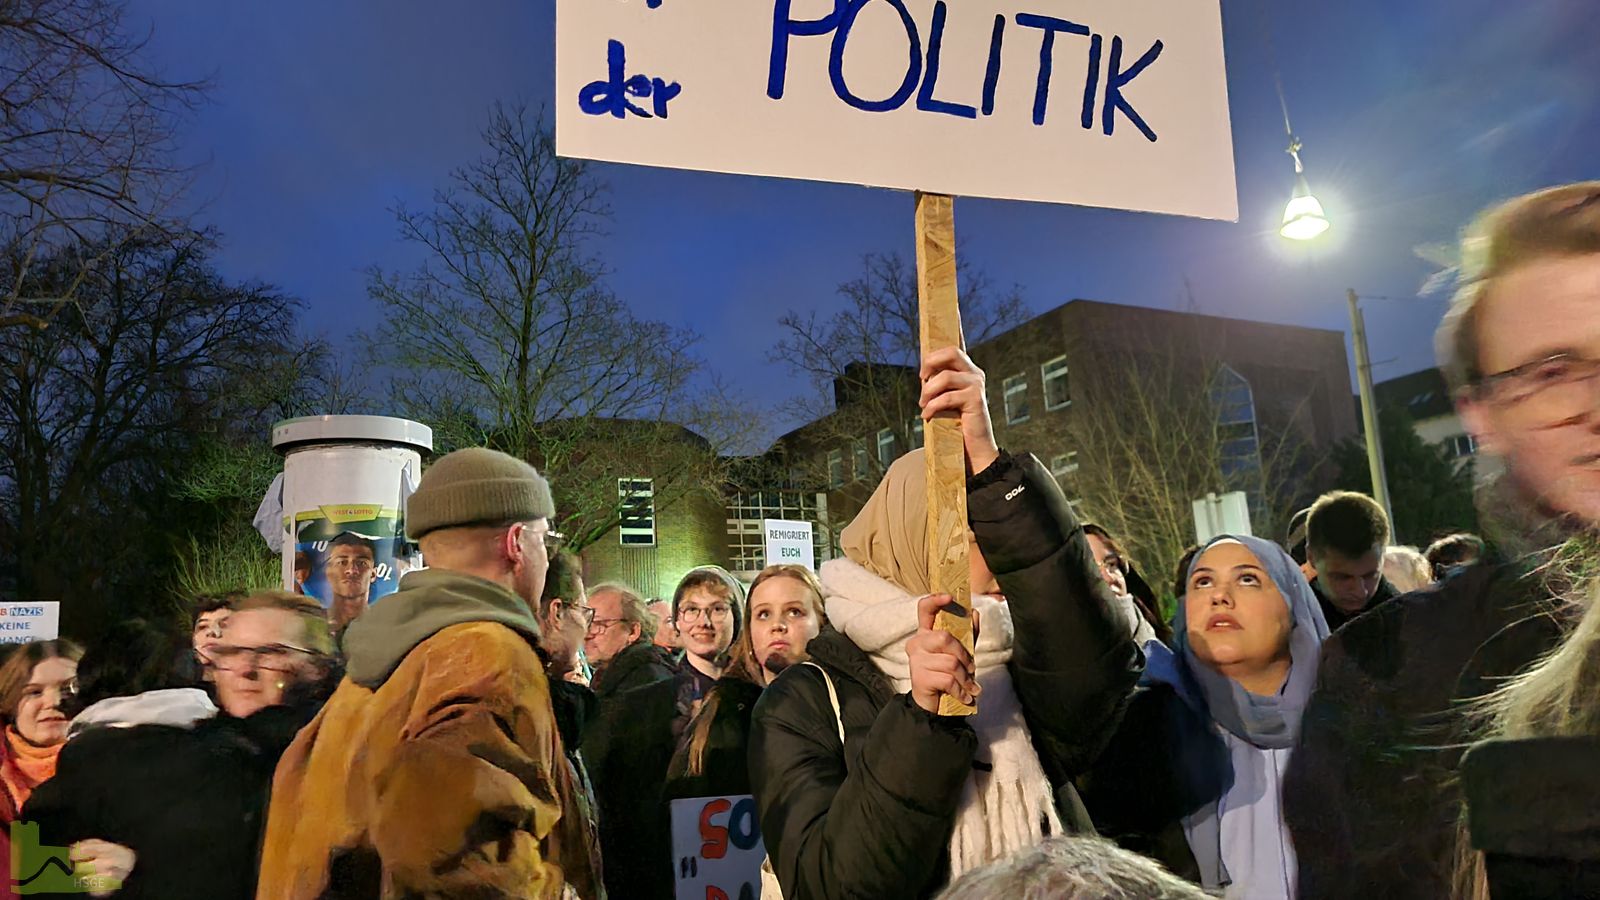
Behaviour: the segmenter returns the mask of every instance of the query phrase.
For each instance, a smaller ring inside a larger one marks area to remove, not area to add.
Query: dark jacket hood
[[[521,599],[506,589],[478,576],[438,569],[426,569],[405,574],[398,590],[371,606],[347,628],[341,645],[347,657],[347,674],[354,682],[374,690],[383,684],[412,649],[445,628],[465,623],[490,622],[502,624],[524,635],[537,648],[541,633],[535,616]]]

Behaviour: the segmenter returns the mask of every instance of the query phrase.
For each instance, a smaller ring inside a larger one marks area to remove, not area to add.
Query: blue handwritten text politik
[[[1132,81],[1160,58],[1164,44],[1158,38],[1127,66],[1123,36],[1113,34],[1102,87],[1101,73],[1106,37],[1086,25],[1051,16],[1029,13],[994,16],[988,37],[987,65],[981,86],[975,86],[976,105],[938,97],[941,54],[945,44],[948,2],[937,0],[926,33],[902,0],[833,0],[833,10],[819,20],[796,19],[791,16],[792,0],[774,0],[767,96],[781,102],[787,82],[791,41],[832,35],[827,72],[836,96],[851,107],[869,112],[893,112],[913,101],[919,111],[970,119],[995,115],[997,90],[1002,76],[1002,53],[1008,29],[1014,27],[1037,33],[1040,47],[1034,78],[1033,125],[1043,126],[1049,118],[1058,36],[1084,39],[1085,75],[1078,112],[1081,128],[1092,129],[1098,119],[1103,134],[1112,136],[1119,111],[1148,141],[1158,141],[1157,134],[1130,103],[1124,92]],[[888,96],[877,100],[860,96],[845,79],[844,60],[852,31],[864,9],[874,2],[883,3],[897,13],[906,35],[906,70],[900,85]],[[682,85],[657,77],[627,73],[625,48],[620,41],[610,40],[607,51],[608,77],[585,86],[578,97],[583,113],[617,117],[668,118],[668,103],[684,91]],[[658,8],[663,0],[647,0],[649,8]],[[650,101],[647,109],[631,100]]]

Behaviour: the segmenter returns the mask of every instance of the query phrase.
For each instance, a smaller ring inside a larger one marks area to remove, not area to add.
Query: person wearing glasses
[[[574,784],[577,809],[568,809],[565,817],[585,827],[585,845],[593,850],[590,868],[568,874],[569,883],[575,878],[586,878],[600,872],[598,808],[587,764],[580,751],[584,731],[599,713],[599,702],[589,686],[590,677],[581,653],[585,636],[596,614],[588,604],[579,556],[560,547],[565,537],[552,531],[547,542],[551,549],[549,567],[539,605],[542,651],[547,659],[546,671],[551,692],[551,701]],[[598,896],[598,883],[572,884],[580,897]]]
[[[258,896],[280,900],[344,897],[556,897],[594,878],[579,875],[594,858],[575,808],[579,789],[567,764],[539,644],[538,605],[547,572],[554,504],[547,479],[521,459],[483,447],[450,452],[430,465],[407,503],[405,525],[431,567],[405,573],[397,589],[350,624],[341,641],[348,671],[321,714],[299,734],[278,765],[262,850]]]
[[[351,532],[343,532],[330,541],[328,554],[324,562],[324,570],[329,589],[328,617],[332,631],[336,636],[368,608],[371,588],[376,578],[376,556],[373,542]]]
[[[589,593],[588,602],[593,611],[583,645],[586,659],[594,671],[591,685],[603,706],[624,692],[675,677],[676,665],[667,651],[652,644],[657,623],[640,594],[625,584],[609,582],[595,586]]]
[[[1529,193],[1491,209],[1468,230],[1463,241],[1460,285],[1435,340],[1459,413],[1482,453],[1504,461],[1505,474],[1481,489],[1477,504],[1492,554],[1433,589],[1397,598],[1352,621],[1323,647],[1318,691],[1305,713],[1301,742],[1285,776],[1285,815],[1300,856],[1300,898],[1356,897],[1375,888],[1386,898],[1451,897],[1462,809],[1459,761],[1470,734],[1462,710],[1545,657],[1579,617],[1567,573],[1593,563],[1594,533],[1600,525],[1600,180]]]
[[[1090,550],[1102,579],[1117,598],[1125,614],[1135,641],[1141,647],[1153,640],[1170,645],[1173,635],[1172,629],[1162,622],[1158,614],[1159,604],[1148,585],[1135,569],[1129,556],[1106,529],[1094,523],[1086,523],[1083,527]]]
[[[603,693],[600,717],[586,735],[583,751],[593,777],[599,806],[606,889],[611,897],[671,897],[673,890],[670,820],[663,790],[674,751],[711,688],[729,664],[728,652],[740,629],[745,590],[733,575],[718,566],[702,566],[685,573],[673,593],[673,619],[683,640],[685,658],[670,677],[607,696]],[[641,631],[627,652],[662,659],[665,652]],[[602,670],[597,686],[611,681],[610,670]],[[614,667],[626,657],[625,653],[609,664]],[[636,609],[648,613],[642,600]]]
[[[23,812],[26,820],[38,823],[44,845],[71,847],[73,859],[91,862],[95,876],[122,882],[116,898],[247,900],[255,895],[257,861],[273,770],[294,736],[319,711],[339,676],[322,607],[314,600],[286,591],[251,594],[235,604],[222,639],[207,648],[217,705],[193,687],[179,687],[184,635],[147,626],[112,631],[82,659],[82,700],[90,705],[76,716],[54,778],[37,789]]]

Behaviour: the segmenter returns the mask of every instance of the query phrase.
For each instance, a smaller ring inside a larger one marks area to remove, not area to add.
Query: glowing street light
[[[1294,138],[1288,151],[1294,160],[1296,176],[1294,191],[1286,207],[1280,232],[1283,237],[1300,241],[1311,240],[1327,231],[1330,225],[1322,205],[1311,192],[1303,171],[1303,167],[1299,154],[1301,142]]]

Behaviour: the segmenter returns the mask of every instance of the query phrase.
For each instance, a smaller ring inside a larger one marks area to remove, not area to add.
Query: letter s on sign
[[[728,831],[726,827],[712,823],[712,817],[728,812],[733,806],[728,800],[719,798],[708,803],[703,807],[700,817],[700,832],[702,840],[701,856],[706,859],[721,859],[725,857],[728,849]]]

